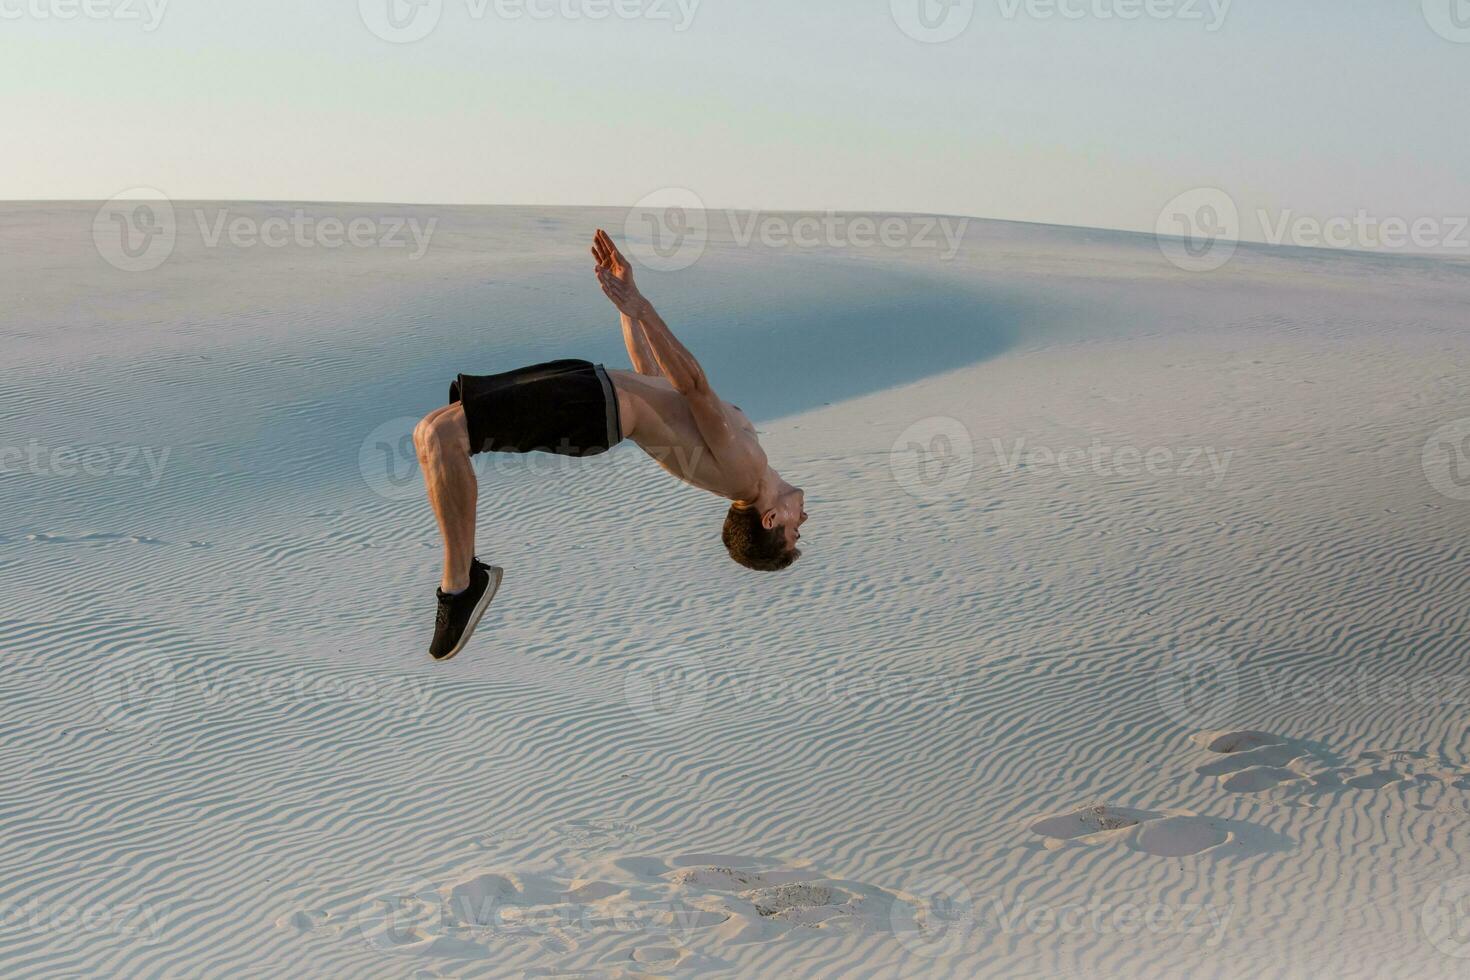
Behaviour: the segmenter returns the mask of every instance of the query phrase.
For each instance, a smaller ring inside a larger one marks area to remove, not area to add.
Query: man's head
[[[764,571],[779,571],[788,567],[802,556],[797,544],[801,537],[800,528],[807,518],[804,508],[804,492],[785,484],[766,509],[738,504],[732,506],[727,515],[723,532],[723,541],[733,560],[750,569]]]

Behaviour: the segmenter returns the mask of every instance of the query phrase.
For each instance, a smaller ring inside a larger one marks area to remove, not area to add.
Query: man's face
[[[789,549],[796,549],[801,536],[800,529],[808,518],[804,508],[804,492],[799,488],[789,487],[778,497],[774,510],[774,525],[783,528],[786,538],[786,544]]]

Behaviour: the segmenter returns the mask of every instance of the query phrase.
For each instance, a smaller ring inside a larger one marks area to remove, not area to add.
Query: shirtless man
[[[786,569],[799,557],[800,526],[806,521],[803,492],[784,481],[770,466],[747,416],[715,394],[697,360],[676,338],[635,284],[632,268],[605,231],[597,231],[592,250],[599,285],[620,313],[623,333],[634,371],[611,370],[585,361],[558,361],[487,377],[462,375],[451,385],[449,405],[426,416],[415,429],[414,441],[446,550],[431,657],[450,660],[464,648],[498,589],[504,572],[475,558],[477,483],[470,457],[483,452],[545,452],[576,457],[600,455],[629,438],[677,479],[732,502],[724,522],[723,541],[734,561],[762,572]]]

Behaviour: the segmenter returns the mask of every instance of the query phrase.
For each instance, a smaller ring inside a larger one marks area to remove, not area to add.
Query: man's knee
[[[421,462],[457,455],[468,456],[470,451],[468,430],[463,410],[457,405],[448,410],[436,412],[424,418],[414,430],[414,443]]]

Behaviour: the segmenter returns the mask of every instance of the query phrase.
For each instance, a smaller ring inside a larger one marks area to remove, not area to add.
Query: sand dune
[[[484,464],[481,553],[508,572],[482,634],[453,664],[427,661],[437,550],[404,437],[457,373],[565,355],[622,363],[617,326],[585,274],[583,237],[614,212],[438,208],[442,231],[418,262],[372,251],[231,253],[182,236],[173,258],[154,273],[123,274],[97,258],[88,205],[6,205],[1,443],[35,456],[0,476],[0,613],[5,635],[0,962],[14,975],[569,975],[1062,976],[1451,974],[1462,966],[1456,883],[1469,874],[1470,749],[1465,723],[1469,494],[1444,493],[1436,448],[1466,412],[1470,267],[1442,261],[1247,247],[1219,273],[1181,273],[1143,236],[975,221],[953,262],[930,251],[761,248],[714,237],[697,265],[643,283],[718,384],[760,424],[771,454],[808,493],[807,558],[789,575],[750,576],[720,554],[720,505],[672,485],[632,450],[573,464]],[[97,474],[66,465],[65,449],[96,450]]]

